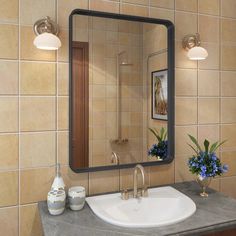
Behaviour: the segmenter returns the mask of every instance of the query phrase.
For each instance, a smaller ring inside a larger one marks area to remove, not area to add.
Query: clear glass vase
[[[213,177],[209,177],[203,178],[202,176],[198,175],[196,179],[197,183],[199,184],[202,189],[202,193],[201,191],[200,196],[204,197],[208,197],[208,193],[206,192],[206,188],[210,185],[212,178]]]

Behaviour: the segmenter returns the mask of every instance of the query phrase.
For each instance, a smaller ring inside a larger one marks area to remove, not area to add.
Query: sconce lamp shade
[[[50,50],[56,50],[60,48],[61,46],[61,42],[59,38],[55,35],[54,34],[45,32],[46,33],[44,33],[37,35],[33,42],[35,46],[39,49]]]
[[[192,47],[191,50],[190,48],[187,54],[188,58],[191,60],[204,60],[208,57],[208,53],[206,49],[202,47],[198,46],[194,46],[196,47]]]

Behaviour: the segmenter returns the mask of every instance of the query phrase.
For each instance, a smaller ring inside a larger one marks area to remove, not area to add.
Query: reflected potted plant
[[[188,161],[188,165],[190,172],[196,175],[196,180],[202,189],[200,196],[204,197],[208,197],[208,194],[206,193],[206,189],[210,184],[213,177],[219,176],[228,171],[228,165],[222,164],[220,160],[216,155],[216,150],[226,141],[220,142],[216,142],[211,145],[210,146],[210,142],[206,139],[204,141],[204,148],[203,150],[194,136],[188,135],[194,145],[188,144],[193,150],[195,153]]]
[[[160,133],[155,129],[149,128],[149,129],[151,132],[156,138],[157,139],[157,143],[153,144],[151,148],[148,151],[148,156],[152,157],[156,157],[158,161],[161,161],[167,158],[168,153],[167,149],[168,150],[167,132],[167,130],[164,130],[166,129],[162,127],[160,131]]]

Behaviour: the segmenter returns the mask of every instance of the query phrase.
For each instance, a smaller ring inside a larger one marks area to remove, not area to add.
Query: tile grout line
[[[20,113],[21,95],[21,88],[20,84],[21,78],[21,68],[20,64],[21,52],[20,53],[21,47],[20,43],[21,41],[21,30],[20,26],[21,20],[21,10],[20,12],[21,6],[21,0],[18,0],[18,42],[18,235],[21,236],[20,228],[21,222],[21,216],[20,218],[21,212],[20,206],[21,198],[21,191],[20,187],[21,179],[21,174],[20,170],[21,164],[21,154],[20,156],[21,148],[21,144],[20,146],[21,140],[21,135],[20,128],[21,130],[20,121]]]

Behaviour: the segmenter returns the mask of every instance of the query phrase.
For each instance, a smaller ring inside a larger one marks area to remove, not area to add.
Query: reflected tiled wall
[[[99,172],[87,174],[74,174],[68,167],[68,16],[72,9],[81,8],[120,13],[171,19],[176,24],[176,157],[174,163],[166,166],[147,168],[149,185],[155,185],[193,179],[186,167],[186,161],[191,152],[186,145],[188,132],[195,135],[201,140],[207,136],[212,140],[227,139],[220,153],[222,160],[229,163],[230,170],[225,177],[214,179],[212,186],[236,198],[235,186],[236,174],[235,150],[236,142],[236,109],[235,105],[236,45],[235,39],[236,31],[236,5],[235,0],[126,0],[119,1],[85,0],[14,0],[8,1],[0,0],[0,140],[0,231],[9,236],[42,235],[41,228],[36,206],[37,201],[44,200],[53,178],[55,161],[59,160],[63,164],[62,173],[67,186],[79,184],[86,186],[88,193],[94,193],[118,190],[119,187],[130,186],[132,179],[130,170]],[[32,44],[34,37],[32,26],[36,20],[47,15],[56,19],[60,26],[60,37],[64,46],[56,53],[37,50]],[[190,33],[195,33],[198,29],[201,34],[203,46],[207,48],[210,57],[206,60],[200,63],[189,61],[181,47],[181,40],[184,35]]]

